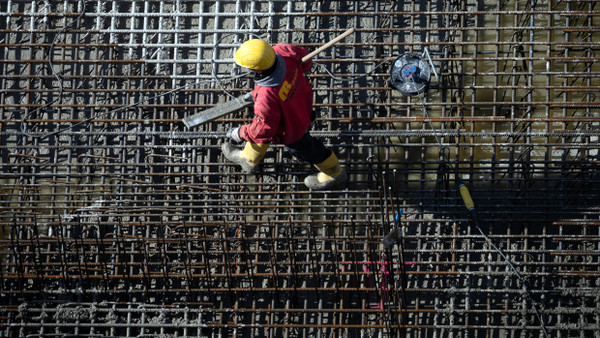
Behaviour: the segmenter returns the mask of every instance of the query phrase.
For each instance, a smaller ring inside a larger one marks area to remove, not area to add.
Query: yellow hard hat
[[[265,70],[270,68],[274,64],[276,57],[273,47],[264,41],[259,39],[252,39],[243,43],[237,50],[234,57],[235,63],[243,67],[255,70]]]

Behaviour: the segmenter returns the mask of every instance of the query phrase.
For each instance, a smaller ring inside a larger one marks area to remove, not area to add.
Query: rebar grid
[[[598,101],[598,7],[594,1],[222,1],[146,0],[10,1],[0,3],[0,117],[1,141],[0,215],[1,331],[6,336],[80,335],[95,336],[293,336],[460,336],[518,336],[589,337],[599,330],[600,233],[598,129],[600,120]],[[192,130],[185,129],[180,119],[251,90],[252,78],[233,66],[232,53],[246,39],[259,36],[273,43],[294,43],[313,50],[352,26],[357,33],[316,57],[309,79],[315,90],[316,122],[311,132],[336,151],[351,180],[339,189],[321,192],[307,190],[301,182],[313,169],[293,158],[282,146],[272,145],[259,174],[247,175],[221,157],[219,145],[229,128],[251,121],[251,110],[234,114]],[[391,61],[401,53],[423,53],[427,47],[439,77],[422,96],[405,97],[391,89],[387,80]],[[473,194],[481,227],[514,264],[526,283],[525,286],[479,233],[463,206],[455,181],[460,176]],[[402,230],[398,243],[388,250],[381,242],[394,226]]]

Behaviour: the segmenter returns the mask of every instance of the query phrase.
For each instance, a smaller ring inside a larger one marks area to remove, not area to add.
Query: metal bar
[[[0,336],[8,336],[262,336],[544,336],[533,302],[539,310],[549,336],[592,336],[599,330],[596,281],[600,275],[599,138],[600,116],[598,112],[600,31],[594,24],[599,8],[595,1],[441,1],[437,2],[343,1],[172,1],[154,0],[7,1],[0,3],[0,248]],[[311,51],[350,27],[356,27],[355,34],[319,55],[307,77],[314,90],[316,120],[309,132],[334,151],[351,178],[345,186],[325,191],[307,190],[302,180],[317,169],[293,157],[284,145],[272,144],[256,174],[245,174],[221,156],[220,146],[230,128],[252,121],[252,109],[246,108],[187,130],[181,120],[252,90],[253,78],[233,65],[233,52],[246,39],[258,37],[273,43],[294,43]],[[404,97],[389,86],[389,71],[395,57],[410,52],[422,55],[426,47],[438,77],[421,96]],[[459,176],[470,186],[480,223],[489,240],[483,238],[465,210],[454,183]],[[385,251],[381,242],[392,226],[402,231],[402,244]],[[502,249],[525,280],[531,297],[526,296],[523,285],[489,242]],[[399,208],[403,209],[402,223],[394,221]]]

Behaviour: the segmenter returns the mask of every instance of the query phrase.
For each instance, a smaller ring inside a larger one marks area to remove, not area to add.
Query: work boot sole
[[[256,167],[253,167],[246,162],[246,160],[241,157],[242,151],[237,149],[233,148],[232,144],[227,142],[227,143],[222,144],[221,149],[224,156],[226,158],[230,161],[241,166],[242,172],[247,173],[252,173],[256,171]]]
[[[333,179],[323,182],[318,182],[318,174],[311,175],[305,178],[304,182],[306,186],[310,189],[317,190],[324,190],[335,186],[342,183],[346,182],[348,178],[347,174],[343,168],[339,175]]]

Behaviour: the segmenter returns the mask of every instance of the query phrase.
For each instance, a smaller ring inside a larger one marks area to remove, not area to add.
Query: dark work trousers
[[[332,151],[326,148],[322,142],[322,141],[311,136],[308,131],[307,131],[301,139],[291,144],[287,144],[286,147],[294,157],[311,164],[318,164],[324,161],[331,155]]]

